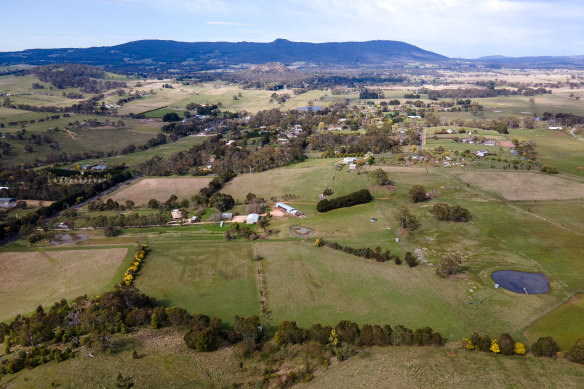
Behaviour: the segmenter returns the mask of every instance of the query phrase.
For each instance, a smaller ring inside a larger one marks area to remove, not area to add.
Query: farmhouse
[[[260,217],[260,215],[255,213],[251,213],[253,214],[248,214],[247,218],[246,219],[246,224],[253,224],[257,223]]]
[[[221,215],[221,219],[225,219],[230,220],[233,218],[233,213],[222,213]]]
[[[16,206],[16,199],[7,197],[3,198],[0,198],[0,208],[12,208]]]
[[[358,160],[357,159],[356,157],[345,157],[343,160],[344,163],[352,163]]]
[[[174,220],[176,220],[183,219],[185,216],[184,211],[177,209],[175,209],[171,211],[171,215]]]

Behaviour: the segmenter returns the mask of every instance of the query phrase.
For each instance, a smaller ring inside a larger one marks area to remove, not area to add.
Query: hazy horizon
[[[256,0],[243,3],[232,0],[202,1],[172,0],[88,0],[82,3],[71,0],[55,0],[50,2],[22,1],[3,4],[4,24],[8,39],[0,41],[0,52],[48,48],[78,48],[115,45],[143,39],[173,40],[187,42],[219,41],[236,42],[270,42],[278,38],[299,42],[336,42],[382,40],[402,41],[448,57],[469,58],[498,55],[509,56],[551,56],[584,55],[584,46],[580,41],[584,28],[579,18],[584,12],[584,3],[574,0],[551,1],[547,0],[420,0],[398,1],[372,0],[365,4],[352,4],[339,0],[315,0],[309,3],[297,0],[276,2]]]

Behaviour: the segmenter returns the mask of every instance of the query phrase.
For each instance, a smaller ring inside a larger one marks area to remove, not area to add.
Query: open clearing
[[[40,304],[47,306],[63,298],[69,299],[86,294],[90,295],[99,293],[108,285],[118,270],[127,252],[127,248],[106,249],[67,250],[36,252],[0,252],[0,302],[0,320],[7,320],[19,313],[24,313],[32,311]]]
[[[166,305],[183,307],[193,314],[201,313],[219,317],[225,322],[232,324],[235,315],[245,316],[259,313],[259,294],[257,289],[250,243],[211,242],[196,240],[184,235],[181,240],[174,240],[172,236],[162,235],[162,237],[153,239],[151,245],[152,250],[136,280],[136,286],[143,292]]]
[[[134,201],[137,206],[147,204],[149,200],[154,198],[159,201],[166,201],[172,194],[176,195],[179,199],[190,199],[193,195],[198,194],[199,190],[208,185],[212,178],[185,177],[175,178],[145,178],[128,187],[124,187],[119,191],[110,196],[113,200],[120,201],[130,200]]]
[[[536,173],[520,172],[463,171],[459,171],[451,170],[459,177],[470,184],[503,197],[508,200],[564,200],[582,198],[584,197],[584,184],[571,181],[558,177]]]

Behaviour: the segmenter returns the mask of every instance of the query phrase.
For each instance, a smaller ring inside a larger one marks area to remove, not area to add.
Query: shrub
[[[31,245],[32,244],[41,240],[42,238],[41,234],[39,233],[32,233],[30,236],[29,234],[28,241]]]
[[[501,354],[506,355],[513,355],[514,351],[515,343],[512,337],[508,333],[504,333],[499,337],[498,342]]]
[[[546,165],[545,165],[541,167],[541,171],[548,174],[558,174],[558,172],[557,168],[552,166]]]
[[[391,341],[392,345],[398,346],[400,345],[404,345],[408,346],[413,344],[413,333],[411,329],[407,328],[402,325],[397,325],[392,331],[391,337]]]
[[[406,252],[405,256],[405,260],[409,267],[414,267],[418,264],[417,259],[411,252]]]
[[[444,278],[449,276],[455,274],[461,270],[461,257],[456,253],[451,253],[442,257],[441,261],[439,265],[436,270],[437,274]]]
[[[577,363],[584,364],[584,338],[580,338],[582,339],[578,339],[576,343],[572,348],[568,354],[568,358],[572,361]]]
[[[359,336],[360,331],[357,323],[352,322],[348,320],[342,320],[335,326],[335,330],[338,336],[339,341],[348,343],[355,344]]]
[[[426,192],[425,188],[423,186],[419,185],[415,185],[409,190],[408,195],[409,199],[414,203],[421,202],[425,201],[427,199]]]
[[[105,237],[113,237],[118,235],[120,230],[116,227],[111,225],[109,225],[105,227],[104,232]]]
[[[304,340],[302,331],[297,325],[295,321],[283,321],[280,325],[278,330],[275,335],[274,340],[278,345],[291,344],[296,344],[300,343]]]
[[[327,344],[331,331],[331,326],[326,326],[324,327],[320,324],[315,324],[308,330],[308,337],[310,341],[313,341],[323,345]]]
[[[539,337],[536,342],[532,344],[531,348],[531,352],[535,355],[541,357],[541,356],[552,357],[559,351],[559,347],[552,337]]]
[[[367,203],[373,200],[371,193],[366,189],[362,189],[362,190],[343,196],[331,199],[324,199],[319,201],[317,205],[317,211],[320,212],[328,212],[328,211],[340,208],[353,206],[359,204]]]
[[[526,353],[526,349],[524,345],[522,343],[516,342],[514,345],[514,354],[521,355],[525,355]]]

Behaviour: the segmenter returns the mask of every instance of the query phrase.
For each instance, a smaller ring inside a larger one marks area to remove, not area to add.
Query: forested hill
[[[270,43],[233,42],[183,42],[159,40],[143,40],[107,47],[48,49],[34,49],[17,52],[0,52],[0,65],[10,65],[23,64],[38,65],[54,63],[84,63],[122,69],[159,67],[163,69],[177,68],[198,70],[222,68],[240,64],[254,64],[270,62],[282,62],[286,64],[301,62],[322,65],[342,65],[346,66],[367,65],[387,65],[411,62],[442,62],[449,58],[406,43],[397,41],[383,41],[316,43],[294,42],[283,39],[278,39]]]

